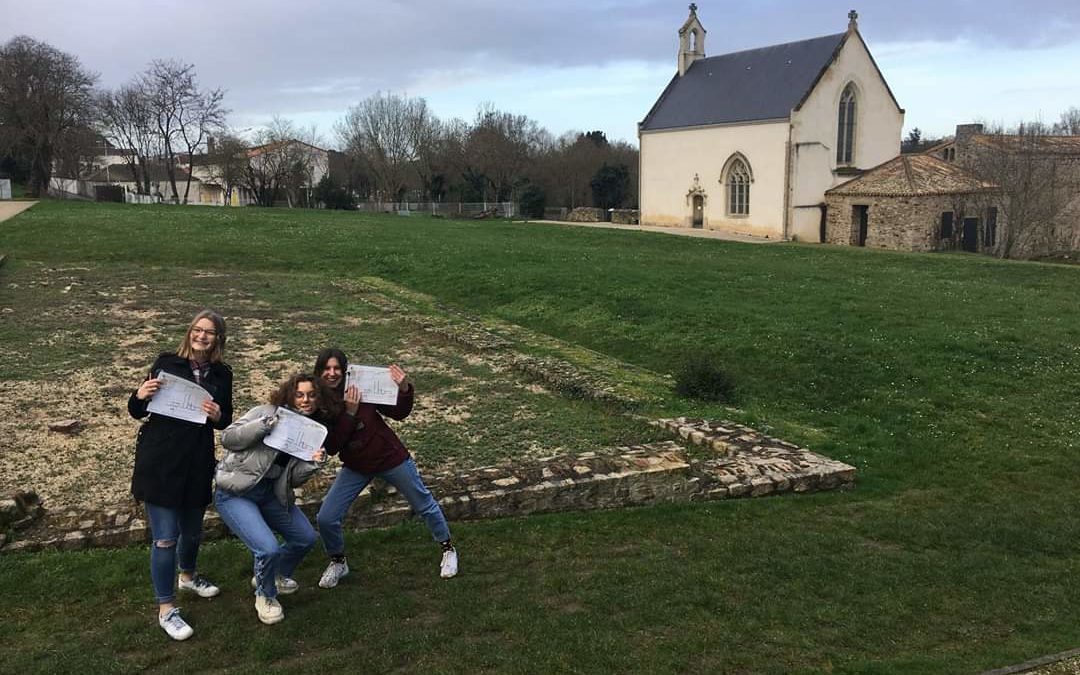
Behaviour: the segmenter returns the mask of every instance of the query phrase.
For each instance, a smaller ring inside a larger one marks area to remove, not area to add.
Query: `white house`
[[[904,114],[859,33],[856,13],[851,11],[846,32],[712,57],[705,57],[705,31],[691,3],[689,16],[679,31],[678,71],[639,126],[640,162],[640,223],[651,225],[697,227],[777,238],[823,241],[826,220],[824,191],[898,155]]]

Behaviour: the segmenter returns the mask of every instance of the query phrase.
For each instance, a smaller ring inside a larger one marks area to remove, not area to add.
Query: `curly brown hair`
[[[324,419],[332,419],[342,412],[342,404],[339,398],[333,392],[320,378],[308,373],[296,373],[282,383],[270,397],[269,402],[274,405],[293,408],[298,385],[305,382],[311,383],[317,393],[318,412],[312,417],[320,417]]]

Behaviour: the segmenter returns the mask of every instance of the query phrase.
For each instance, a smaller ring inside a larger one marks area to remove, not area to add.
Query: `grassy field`
[[[463,573],[448,584],[435,578],[432,548],[416,525],[352,536],[359,576],[332,594],[306,588],[285,602],[290,619],[271,630],[256,624],[243,586],[246,554],[233,543],[209,546],[201,564],[227,586],[222,600],[184,604],[198,632],[192,644],[168,645],[150,620],[144,551],[16,556],[0,559],[0,628],[5,670],[181,668],[192,658],[205,669],[316,671],[348,665],[376,671],[897,672],[975,672],[1079,646],[1079,481],[1076,469],[1080,370],[1079,268],[953,255],[918,255],[794,245],[760,246],[595,229],[276,210],[143,207],[45,203],[0,226],[0,252],[11,257],[0,273],[0,308],[12,305],[12,278],[33,268],[89,267],[115,279],[175,278],[158,303],[189,287],[178,280],[202,272],[226,275],[224,283],[278,305],[293,293],[296,312],[329,280],[375,276],[435,297],[448,306],[525,327],[660,373],[672,373],[688,354],[707,350],[725,363],[741,389],[738,411],[682,399],[666,392],[644,413],[734,417],[858,467],[859,488],[849,493],[458,524]],[[48,327],[2,316],[0,377],[11,380],[30,362],[43,383],[79,366],[80,345],[26,351]],[[310,319],[314,334],[335,336],[324,315],[342,312],[332,300]],[[298,575],[312,586],[322,562],[313,554]],[[85,346],[88,360],[109,342]]]

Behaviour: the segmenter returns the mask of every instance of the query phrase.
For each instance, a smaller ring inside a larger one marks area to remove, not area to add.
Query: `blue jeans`
[[[171,508],[144,502],[152,534],[152,543],[150,561],[150,574],[158,604],[170,603],[175,600],[175,577],[178,559],[180,571],[193,574],[196,569],[196,560],[200,544],[205,507]]]
[[[283,506],[274,495],[273,481],[264,479],[243,494],[237,495],[219,489],[215,490],[215,503],[219,514],[228,527],[253,553],[256,594],[271,598],[277,595],[275,580],[277,576],[291,577],[295,569],[318,539],[312,526],[298,506]],[[279,543],[275,533],[282,535],[285,543]]]
[[[343,467],[325,496],[316,518],[326,554],[333,556],[344,554],[344,542],[342,524],[345,515],[354,500],[373,478],[378,477],[395,487],[408,502],[414,512],[424,520],[435,541],[442,542],[449,540],[451,535],[442,510],[422,480],[412,458],[389,470],[372,474],[365,474]]]

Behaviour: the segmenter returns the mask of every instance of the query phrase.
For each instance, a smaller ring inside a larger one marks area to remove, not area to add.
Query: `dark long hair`
[[[271,395],[269,401],[273,405],[281,406],[293,409],[298,385],[305,382],[311,383],[318,395],[317,406],[317,411],[312,417],[322,422],[335,418],[342,410],[341,400],[319,377],[306,373],[296,373],[280,385]]]
[[[335,347],[322,349],[318,354],[315,363],[313,373],[316,377],[321,377],[324,370],[327,364],[330,359],[336,359],[340,365],[344,373],[348,366],[348,359],[344,352]],[[344,376],[339,385],[333,390],[341,396],[344,392]]]

